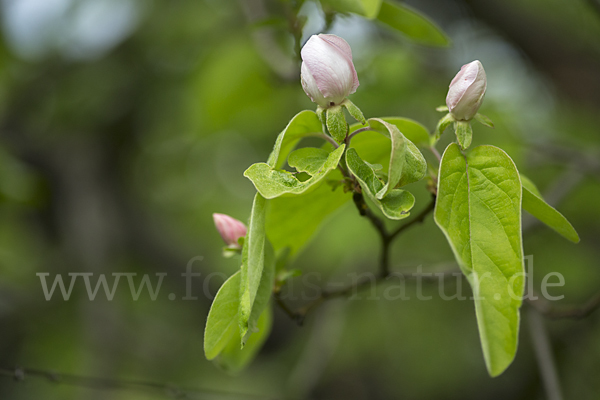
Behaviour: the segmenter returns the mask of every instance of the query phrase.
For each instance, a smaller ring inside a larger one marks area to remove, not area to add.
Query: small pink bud
[[[350,94],[354,93],[359,85],[359,81],[352,60],[351,48],[345,40],[335,35],[326,34],[312,35],[300,52],[303,61],[301,67],[301,82],[304,90],[311,100],[324,108],[338,105]]]
[[[239,248],[240,246],[238,242],[238,239],[246,236],[247,232],[247,227],[240,221],[229,216],[224,214],[214,213],[213,217],[216,228],[227,245],[231,247],[235,247]]]
[[[463,65],[461,69],[451,82],[446,100],[446,103],[451,114],[458,120],[470,120],[474,117],[481,105],[486,90],[487,82],[486,75],[483,66],[480,61],[476,60],[468,64]]]

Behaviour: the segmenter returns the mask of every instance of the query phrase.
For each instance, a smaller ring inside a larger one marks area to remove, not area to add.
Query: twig
[[[533,346],[543,384],[548,400],[562,400],[562,395],[556,367],[549,338],[541,315],[534,309],[530,309],[528,315],[529,328]]]
[[[310,134],[305,134],[305,136],[310,136],[320,138],[325,140],[331,144],[333,145],[333,147],[337,149],[339,146],[339,144],[330,136],[323,133],[308,133]]]
[[[347,138],[347,143],[349,143],[352,138],[356,135],[362,132],[367,131],[373,130],[370,126],[366,126],[368,127],[365,127],[358,129],[350,134]]]
[[[353,200],[360,215],[368,219],[377,231],[381,239],[381,250],[379,264],[379,274],[373,278],[365,278],[351,284],[343,288],[335,290],[322,290],[317,298],[297,310],[293,310],[286,305],[278,292],[274,293],[275,301],[284,312],[294,321],[300,325],[302,325],[307,314],[319,306],[325,301],[333,298],[346,297],[359,291],[366,287],[386,280],[392,276],[406,277],[406,275],[399,273],[392,273],[389,268],[390,260],[389,262],[390,247],[394,239],[407,229],[423,221],[430,212],[434,209],[435,203],[435,195],[427,207],[418,214],[414,219],[398,228],[394,231],[390,233],[385,226],[384,222],[369,209],[362,194],[357,191],[353,195]]]
[[[600,293],[598,293],[582,305],[572,306],[554,307],[549,301],[545,300],[540,297],[536,300],[527,299],[529,305],[536,309],[541,314],[550,319],[570,319],[579,320],[587,317],[600,308]]]
[[[441,162],[441,156],[439,152],[434,146],[430,146],[429,149],[439,162]]]
[[[303,316],[296,311],[293,310],[289,307],[287,305],[282,299],[279,291],[277,291],[272,294],[275,300],[275,301],[280,308],[287,314],[289,318],[296,322],[298,325],[302,325],[303,321]]]
[[[427,207],[420,212],[416,217],[409,222],[399,227],[389,235],[392,239],[399,235],[404,231],[414,225],[418,223],[422,223],[428,215],[430,213],[435,209],[436,196],[432,195],[431,200]]]
[[[70,374],[59,373],[52,371],[29,368],[0,368],[0,376],[11,378],[18,382],[26,380],[29,377],[35,377],[45,379],[51,383],[67,385],[92,389],[109,390],[124,390],[149,391],[160,392],[172,398],[198,399],[207,397],[207,395],[216,395],[229,398],[241,399],[245,398],[250,399],[266,399],[265,395],[251,394],[210,389],[189,389],[185,390],[170,384],[158,382],[135,380],[127,380],[103,378]]]

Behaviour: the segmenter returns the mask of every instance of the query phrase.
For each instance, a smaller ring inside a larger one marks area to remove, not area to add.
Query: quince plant
[[[464,66],[451,82],[446,102],[438,111],[448,111],[431,135],[423,125],[408,118],[394,117],[365,119],[360,109],[346,98],[359,87],[350,47],[340,36],[313,35],[302,49],[301,83],[306,93],[318,106],[317,111],[303,111],[294,116],[277,138],[267,162],[252,165],[244,173],[257,190],[247,228],[239,221],[221,214],[215,214],[215,222],[227,245],[227,252],[241,252],[241,268],[224,283],[215,298],[207,320],[204,345],[206,357],[231,371],[240,370],[251,360],[269,334],[272,318],[271,297],[299,322],[315,303],[295,312],[286,307],[278,296],[287,279],[298,274],[285,268],[286,260],[292,259],[315,232],[323,219],[352,198],[361,215],[369,218],[383,241],[380,278],[389,277],[389,245],[398,234],[433,211],[435,221],[448,240],[457,262],[472,288],[483,354],[489,375],[500,375],[516,357],[520,312],[524,290],[524,271],[521,214],[523,208],[570,241],[579,242],[578,235],[568,221],[557,211],[545,202],[532,182],[520,174],[510,156],[498,147],[486,144],[469,150],[473,133],[471,126],[473,119],[493,128],[492,121],[478,112],[486,90],[486,75],[481,62],[474,61]],[[415,197],[403,187],[418,181],[425,182],[433,201],[411,220],[390,233],[380,219],[399,220],[408,219],[415,204]],[[436,147],[440,136],[453,123],[457,141],[448,145],[440,157]],[[321,147],[297,147],[306,136],[325,139]],[[428,164],[420,150],[432,151],[440,165]],[[344,107],[357,122],[349,125],[343,111]]]

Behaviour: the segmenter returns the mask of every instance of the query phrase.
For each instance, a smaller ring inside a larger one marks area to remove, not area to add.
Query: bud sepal
[[[355,120],[365,126],[367,125],[367,122],[362,112],[353,102],[348,99],[345,99],[341,104],[349,113]]]
[[[474,117],[477,121],[485,126],[486,126],[493,129],[495,128],[493,121],[488,117],[480,113],[477,113]]]
[[[349,128],[344,115],[342,106],[333,106],[335,107],[328,108],[326,114],[326,125],[329,132],[336,142],[340,144],[344,142],[349,129]]]
[[[455,121],[454,124],[455,133],[457,138],[458,143],[462,150],[466,150],[470,146],[472,139],[473,134],[471,124],[467,121]]]
[[[432,146],[436,144],[439,139],[440,139],[441,135],[450,124],[456,121],[456,120],[452,114],[448,113],[438,121],[438,123],[434,132],[434,134],[431,140],[431,144]]]

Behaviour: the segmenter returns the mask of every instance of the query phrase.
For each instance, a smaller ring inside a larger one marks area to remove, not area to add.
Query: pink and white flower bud
[[[227,246],[232,247],[240,248],[238,241],[239,238],[246,236],[247,232],[247,227],[240,221],[229,216],[224,214],[214,213],[213,217],[216,228],[227,245]]]
[[[483,66],[480,61],[476,60],[468,64],[463,65],[461,69],[451,82],[446,100],[447,107],[456,120],[470,120],[474,117],[481,105],[486,91],[487,81],[485,72]]]
[[[338,105],[350,94],[354,93],[360,84],[352,60],[351,48],[345,40],[335,35],[327,34],[312,35],[301,51],[302,64],[301,69],[301,80],[303,88],[312,101],[324,108]]]

